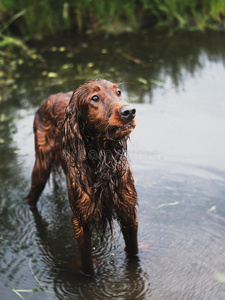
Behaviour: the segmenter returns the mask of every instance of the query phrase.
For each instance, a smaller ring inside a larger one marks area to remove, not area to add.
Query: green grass
[[[113,0],[109,1],[103,0],[25,0],[1,0],[0,5],[0,18],[3,24],[7,23],[15,16],[21,15],[8,25],[6,31],[21,34],[28,37],[35,37],[54,34],[69,30],[73,32],[81,32],[84,30],[101,30],[117,32],[126,31],[135,31],[145,23],[150,24],[154,23],[156,27],[163,26],[169,26],[177,29],[202,30],[208,28],[225,30],[225,0],[122,0]]]

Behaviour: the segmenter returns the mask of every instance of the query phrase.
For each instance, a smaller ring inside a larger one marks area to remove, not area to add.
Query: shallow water
[[[1,260],[0,299],[19,299],[19,294],[26,299],[181,299],[225,299],[225,238],[224,234],[225,218],[225,103],[224,99],[225,91],[225,36],[221,34],[182,34],[172,37],[162,33],[147,32],[140,36],[126,35],[108,40],[98,36],[79,39],[66,38],[60,41],[50,40],[42,41],[38,46],[40,52],[46,60],[46,64],[37,63],[29,67],[21,66],[12,87],[2,86],[3,100],[0,104],[1,123],[0,128],[0,200]],[[114,237],[111,243],[110,232],[102,243],[97,234],[93,232],[93,255],[95,259],[97,277],[89,279],[79,275],[80,259],[71,224],[71,211],[68,204],[66,186],[62,176],[50,181],[38,204],[38,211],[30,211],[23,199],[29,188],[31,172],[34,160],[34,153],[32,129],[33,115],[38,106],[50,93],[75,89],[78,84],[92,77],[102,77],[122,83],[123,98],[136,103],[137,113],[137,126],[131,136],[129,144],[129,155],[138,193],[139,239],[139,254],[136,260],[128,260],[123,250],[124,244],[118,225],[114,223]]]

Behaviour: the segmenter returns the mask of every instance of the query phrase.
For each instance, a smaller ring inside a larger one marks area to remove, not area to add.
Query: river
[[[0,104],[0,203],[1,257],[0,298],[5,300],[12,299],[92,299],[212,300],[225,299],[225,96],[225,35],[221,33],[189,33],[179,32],[173,35],[165,32],[144,31],[140,34],[127,34],[111,37],[97,35],[78,37],[51,38],[30,43],[30,47],[36,47],[45,61],[25,61],[18,57],[13,64],[17,66],[15,74],[8,83],[1,87],[2,97]],[[103,78],[120,83],[123,99],[135,104],[137,111],[137,125],[129,140],[128,153],[138,194],[139,240],[139,254],[137,260],[129,262],[123,250],[124,242],[119,228],[115,221],[113,242],[108,231],[105,241],[101,242],[97,234],[93,232],[93,253],[96,263],[97,277],[90,279],[79,274],[80,258],[71,223],[71,211],[68,203],[66,185],[63,175],[51,180],[40,199],[37,212],[31,212],[23,199],[29,189],[31,173],[34,161],[34,151],[32,125],[34,113],[42,101],[52,93],[73,90],[80,84],[88,79],[97,77]]]

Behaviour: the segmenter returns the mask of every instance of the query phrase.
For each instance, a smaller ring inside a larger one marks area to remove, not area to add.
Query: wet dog
[[[136,208],[137,202],[137,196],[131,171],[126,157],[127,141],[129,135],[135,127],[135,118],[136,112],[135,108],[122,100],[121,92],[117,85],[105,80],[96,79],[87,82],[80,86],[73,92],[51,95],[40,107],[35,114],[34,125],[36,159],[32,174],[32,186],[26,201],[31,207],[35,207],[40,196],[52,171],[60,165],[66,174],[69,202],[74,215],[72,221],[81,256],[83,274],[94,275],[94,270],[91,252],[91,230],[93,226],[101,227],[103,235],[108,224],[112,231],[112,220],[117,219],[121,227],[125,242],[125,251],[130,255],[136,255],[138,251],[137,242],[137,232],[138,224]]]

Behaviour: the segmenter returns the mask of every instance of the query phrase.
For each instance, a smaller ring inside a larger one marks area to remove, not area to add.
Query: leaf
[[[165,203],[160,205],[155,208],[156,209],[157,209],[167,206],[174,206],[180,203],[177,201],[175,202],[169,203]]]
[[[61,52],[62,52],[66,51],[66,48],[62,46],[59,48],[60,53]]]
[[[6,81],[6,85],[10,85],[14,83],[15,81],[15,80],[11,78],[12,79],[7,79]]]
[[[151,79],[150,82],[156,85],[166,88],[168,88],[166,84],[162,82],[157,80]]]
[[[21,299],[25,300],[24,297],[19,293],[22,292],[26,292],[27,293],[35,291],[33,290],[29,289],[31,290],[27,290],[19,289],[20,290],[13,288],[12,289]]]
[[[138,77],[137,80],[143,84],[146,85],[148,84],[148,81],[145,79],[141,77]]]
[[[50,78],[54,78],[58,77],[58,74],[54,72],[49,72],[47,76]]]
[[[31,55],[32,60],[33,58],[35,61],[38,57],[38,55],[34,53]]]
[[[129,55],[124,53],[123,56],[127,59],[137,64],[140,64],[141,62],[141,60],[133,57]]]
[[[32,268],[31,259],[29,259],[29,266],[32,274],[34,278],[37,282],[39,285],[43,286],[43,283],[40,282],[37,277],[34,273],[33,269]]]
[[[65,64],[60,67],[64,70],[68,69],[73,68],[74,65],[72,64]]]
[[[92,68],[94,65],[94,63],[92,62],[90,62],[86,65],[90,68]]]
[[[0,122],[2,122],[6,120],[7,120],[7,115],[5,114],[1,114],[0,117]]]
[[[225,283],[225,273],[222,273],[218,272],[214,274],[214,279],[219,282],[221,283]]]
[[[66,57],[71,58],[75,57],[74,56],[74,53],[70,52],[71,53],[67,53],[66,56]]]
[[[215,205],[211,207],[208,211],[209,212],[215,212],[216,210],[216,206]]]
[[[80,74],[82,71],[82,65],[81,64],[77,64],[77,70]]]
[[[20,294],[17,290],[13,288],[12,290],[17,294],[20,298],[25,300],[21,294],[20,296]]]

